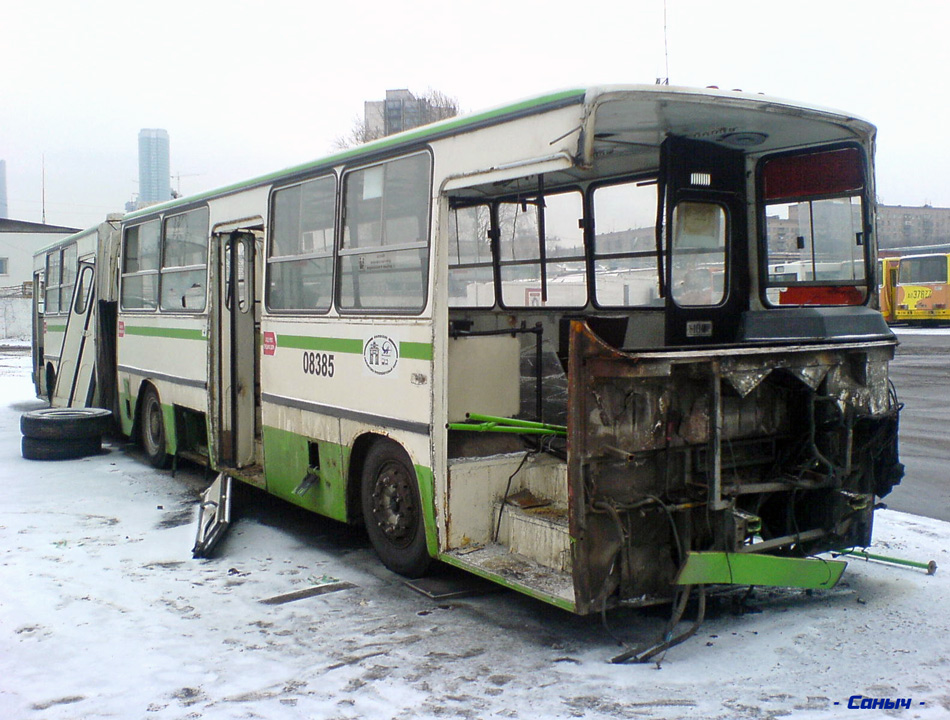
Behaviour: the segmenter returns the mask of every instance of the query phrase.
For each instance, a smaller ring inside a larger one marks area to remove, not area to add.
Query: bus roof
[[[34,257],[44,254],[55,248],[71,244],[98,231],[98,225],[79,231],[65,237],[56,240],[38,249],[34,253]]]

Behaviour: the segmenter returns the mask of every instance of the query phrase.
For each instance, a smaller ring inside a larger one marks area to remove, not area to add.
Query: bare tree
[[[388,90],[386,100],[366,102],[364,106],[364,118],[355,117],[348,132],[337,137],[332,144],[333,150],[343,150],[378,139],[391,134],[452,117],[458,114],[458,100],[440,91],[430,88],[426,92],[417,96],[407,90]]]
[[[425,102],[432,110],[432,118],[428,121],[431,122],[456,116],[459,112],[459,100],[431,87],[418,98]]]
[[[354,116],[351,126],[348,132],[342,135],[337,136],[333,141],[331,146],[333,150],[340,151],[348,149],[383,137],[382,132],[374,132],[368,131],[366,124],[363,118],[359,116]]]

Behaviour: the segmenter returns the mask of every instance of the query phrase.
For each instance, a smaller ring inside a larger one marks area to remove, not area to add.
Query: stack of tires
[[[112,414],[109,410],[98,408],[45,408],[27,412],[22,415],[20,424],[23,437],[21,446],[22,456],[27,459],[36,460],[58,460],[78,458],[99,453],[101,449],[101,438],[111,427]]]

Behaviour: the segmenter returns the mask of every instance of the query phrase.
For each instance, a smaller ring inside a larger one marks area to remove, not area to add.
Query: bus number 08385
[[[332,378],[334,375],[334,355],[330,354],[310,352],[303,352],[303,373]]]

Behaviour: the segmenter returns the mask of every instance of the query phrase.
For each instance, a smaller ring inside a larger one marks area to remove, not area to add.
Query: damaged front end
[[[727,582],[753,585],[828,586],[827,572],[792,559],[870,543],[875,497],[885,496],[904,474],[896,452],[899,406],[886,372],[894,351],[893,341],[626,353],[605,343],[582,321],[574,320],[570,329],[569,494],[576,612],[585,613],[620,604],[642,605],[671,600],[678,585]]]

